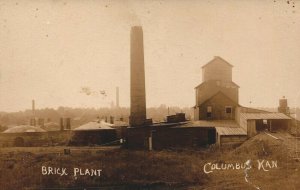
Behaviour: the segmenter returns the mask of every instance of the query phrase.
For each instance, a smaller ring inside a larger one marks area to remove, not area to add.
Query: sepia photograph
[[[0,190],[242,190],[265,190],[300,189],[300,0],[89,0],[0,0]]]

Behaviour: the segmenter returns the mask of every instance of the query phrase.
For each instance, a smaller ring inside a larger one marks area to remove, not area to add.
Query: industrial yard
[[[299,9],[296,1],[175,1],[140,1],[136,0],[122,1],[36,1],[0,2],[0,180],[0,190],[151,190],[223,190],[240,189],[253,190],[300,189],[300,119],[299,64]]]
[[[300,187],[298,179],[300,158],[299,154],[298,121],[290,116],[288,101],[285,97],[280,98],[277,111],[269,111],[243,106],[239,102],[239,86],[232,81],[232,65],[219,56],[215,56],[212,60],[202,66],[202,83],[195,87],[196,100],[192,116],[181,111],[170,115],[169,108],[167,114],[160,113],[158,117],[166,117],[160,120],[147,117],[143,39],[143,30],[141,26],[132,26],[131,31],[131,61],[130,108],[129,113],[118,114],[121,109],[119,105],[119,89],[116,87],[116,106],[111,108],[105,115],[94,115],[94,119],[85,120],[73,114],[72,117],[66,117],[65,110],[57,123],[37,115],[35,100],[32,100],[32,113],[27,117],[22,118],[24,124],[7,127],[0,135],[0,169],[1,186],[5,189],[144,189],[280,189],[279,184],[290,189],[296,189]],[[77,127],[73,127],[72,123],[77,123]]]
[[[299,188],[299,157],[291,156],[288,151],[297,151],[289,148],[285,141],[289,138],[277,140],[266,134],[262,133],[250,139],[246,142],[236,149],[232,149],[220,150],[215,147],[211,147],[204,149],[178,149],[158,151],[136,151],[121,149],[115,146],[111,147],[47,147],[5,148],[1,149],[0,161],[1,171],[0,175],[2,180],[1,184],[3,189],[99,189],[212,189],[255,189],[256,186],[262,189],[282,189],[278,187],[283,185],[288,189],[295,189]],[[84,169],[89,168],[101,168],[101,176],[81,176],[75,177],[70,172],[68,176],[50,175],[42,175],[42,166],[53,167],[64,167],[71,171],[75,167]],[[245,170],[228,168],[223,170],[213,170],[213,172],[208,174],[204,172],[204,166],[208,163],[243,163],[249,159],[253,160],[253,168],[249,170],[249,182],[245,182]],[[267,161],[276,161],[278,166],[269,168],[265,163]],[[259,169],[256,160],[265,160],[263,168]],[[287,134],[272,134],[275,136],[283,136],[292,137]],[[296,142],[300,145],[299,141],[294,139],[292,145]],[[69,154],[64,152],[65,149],[70,149]],[[13,178],[19,180],[9,180]]]

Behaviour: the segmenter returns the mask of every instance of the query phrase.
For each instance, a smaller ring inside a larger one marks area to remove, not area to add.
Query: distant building
[[[202,83],[195,88],[196,96],[196,104],[194,108],[194,120],[231,120],[235,119],[235,110],[239,103],[239,86],[232,81],[232,65],[225,60],[220,57],[216,56],[212,60],[202,67]]]

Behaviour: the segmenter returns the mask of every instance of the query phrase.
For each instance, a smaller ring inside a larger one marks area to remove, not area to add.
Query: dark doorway
[[[216,142],[216,131],[213,127],[213,129],[208,129],[208,144],[215,144]]]
[[[259,133],[259,131],[263,131],[268,130],[268,121],[266,120],[257,120],[255,121],[256,123],[256,129]]]

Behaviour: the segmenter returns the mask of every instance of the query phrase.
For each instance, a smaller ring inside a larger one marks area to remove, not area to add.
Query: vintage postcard
[[[13,0],[0,0],[0,190],[7,190],[175,190],[200,190],[247,189],[251,190],[300,189],[300,84],[300,1],[296,0],[185,0]]]

